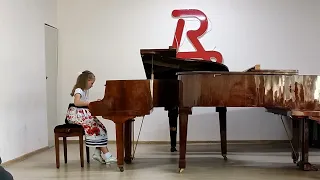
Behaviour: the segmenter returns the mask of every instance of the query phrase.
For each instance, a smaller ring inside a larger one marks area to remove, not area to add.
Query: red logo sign
[[[177,57],[179,58],[190,59],[200,59],[210,61],[214,58],[218,63],[222,63],[223,58],[222,57],[221,53],[217,51],[206,51],[203,47],[198,38],[200,37],[207,31],[208,27],[208,20],[206,16],[202,11],[195,9],[179,9],[181,10],[176,10],[172,11],[172,16],[180,19],[178,20],[175,33],[172,44],[173,48],[179,49],[180,46],[183,30],[184,30],[185,20],[180,18],[197,18],[200,22],[200,27],[196,30],[187,30],[186,35],[194,47],[195,47],[196,51],[190,52],[179,52],[179,50],[178,49]]]

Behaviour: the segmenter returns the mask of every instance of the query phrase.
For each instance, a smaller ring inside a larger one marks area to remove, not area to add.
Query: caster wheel
[[[308,162],[303,162],[301,161],[297,164],[299,164],[299,168],[302,170],[307,171],[318,171],[319,169],[313,165]]]
[[[124,167],[119,167],[120,172],[123,172],[124,171]]]
[[[179,173],[182,173],[184,170],[184,168],[180,168]]]

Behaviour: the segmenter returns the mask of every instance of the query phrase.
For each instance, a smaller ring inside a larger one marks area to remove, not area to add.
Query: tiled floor
[[[63,180],[67,179],[74,180],[98,180],[102,179],[115,180],[121,179],[122,180],[149,180],[153,179],[174,180],[184,179],[191,180],[202,180],[206,179],[215,180],[254,180],[261,179],[282,180],[289,179],[291,180],[320,179],[320,172],[304,172],[297,169],[296,165],[292,163],[290,149],[290,145],[250,145],[228,144],[228,160],[226,163],[220,154],[220,144],[193,144],[187,146],[187,166],[182,174],[178,174],[178,153],[170,153],[168,145],[153,145],[139,144],[137,148],[136,158],[133,164],[129,165],[125,165],[125,171],[121,173],[115,165],[109,167],[98,163],[92,160],[89,166],[86,163],[84,168],[80,168],[79,153],[78,145],[72,144],[68,146],[68,165],[64,164],[62,155],[61,158],[61,165],[60,169],[55,169],[55,159],[54,148],[32,157],[22,162],[16,163],[6,167],[5,168],[14,175],[15,180],[49,180],[59,179]],[[310,162],[320,165],[320,151],[314,150],[310,153]],[[109,148],[115,153],[115,146],[113,143]],[[61,155],[63,152],[61,148]]]

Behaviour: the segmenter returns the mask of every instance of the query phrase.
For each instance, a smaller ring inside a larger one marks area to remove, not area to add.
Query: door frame
[[[53,133],[54,129],[50,129],[49,126],[49,121],[50,119],[48,117],[48,101],[47,86],[48,80],[47,82],[48,77],[47,66],[46,47],[46,30],[45,28],[51,28],[56,30],[57,36],[56,43],[57,41],[56,48],[56,73],[55,71],[56,77],[56,98],[55,102],[56,106],[56,116],[54,117],[58,118],[58,99],[57,101],[58,93],[58,69],[59,65],[58,46],[59,42],[58,41],[58,36],[59,32],[58,28],[46,23],[44,23],[44,35],[45,54],[45,65],[46,83],[46,103],[47,109],[46,107],[47,114],[46,112],[47,120],[48,138],[47,137],[48,147],[53,147],[54,145],[54,140],[55,139],[51,140],[50,139],[49,133]],[[58,124],[57,118],[56,120],[56,124]],[[53,137],[54,139],[54,134]]]

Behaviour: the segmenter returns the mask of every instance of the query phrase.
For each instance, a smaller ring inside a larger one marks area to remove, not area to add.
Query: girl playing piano
[[[86,146],[91,147],[95,147],[95,151],[93,155],[93,159],[94,159],[101,163],[105,164],[105,163],[109,164],[118,160],[109,152],[107,147],[108,141],[107,131],[105,127],[97,118],[92,116],[88,108],[89,102],[88,95],[88,91],[93,85],[95,81],[95,77],[93,73],[89,71],[83,71],[78,77],[70,95],[74,98],[74,104],[75,105],[71,104],[67,112],[67,118],[66,116],[67,121],[71,124],[75,124],[82,125],[85,132],[85,136]]]

